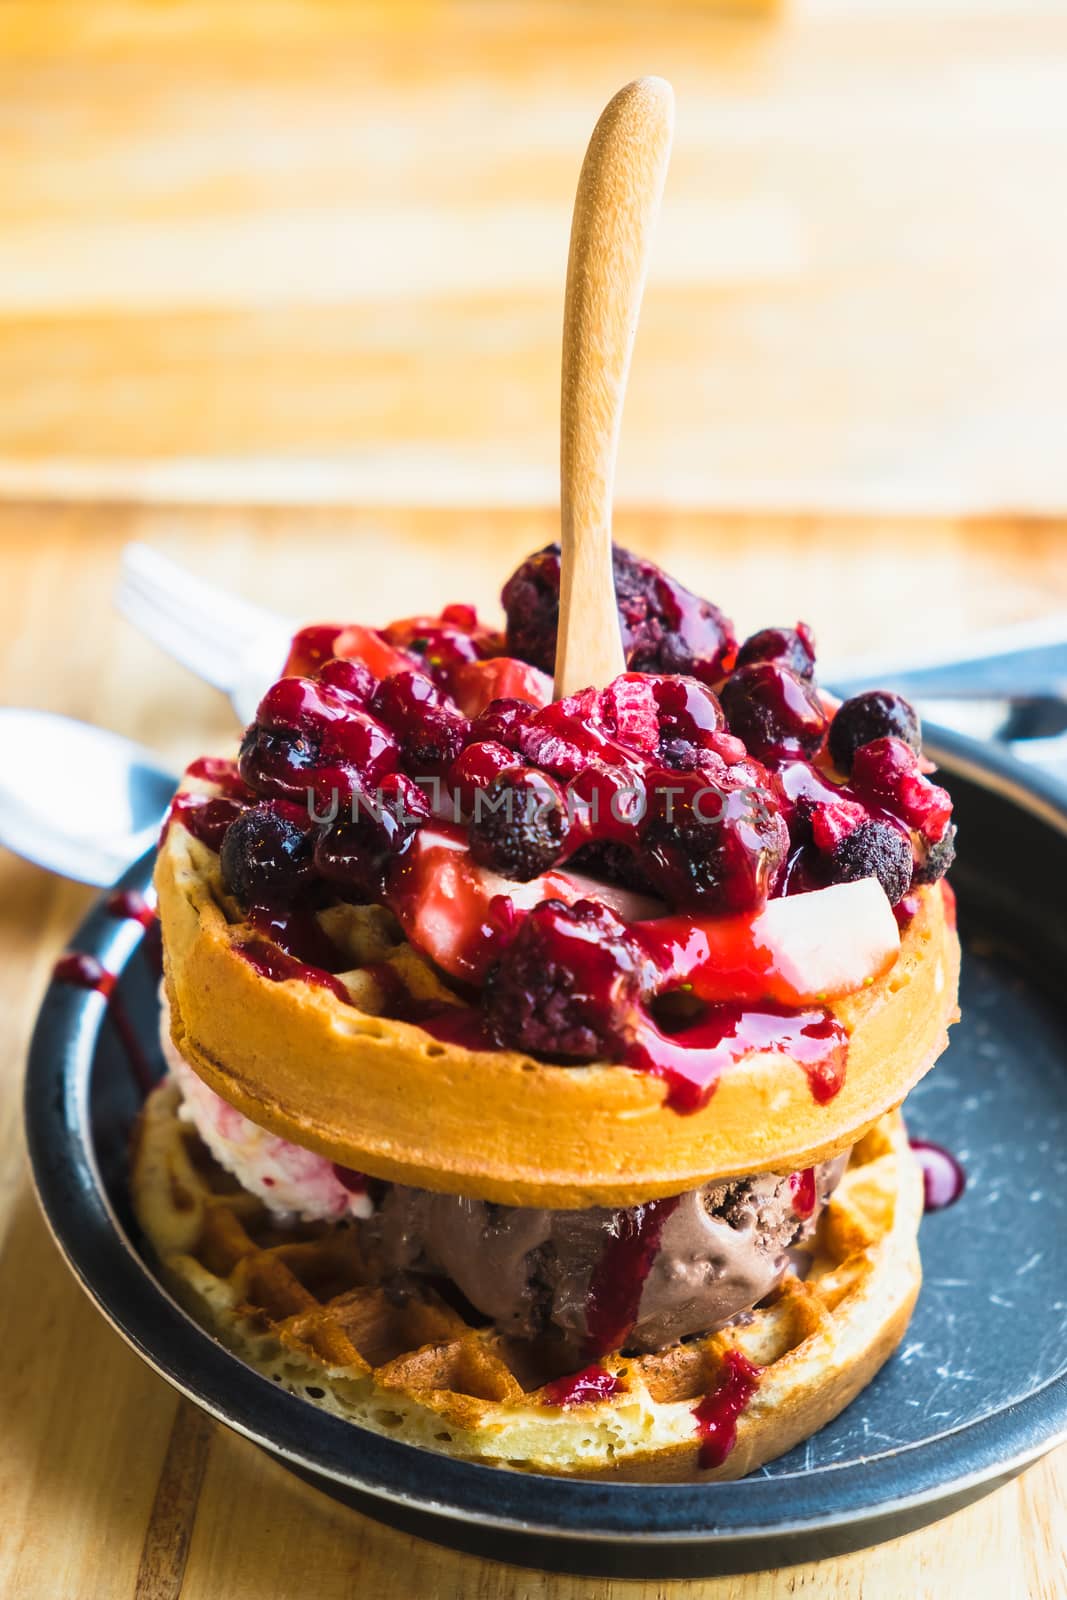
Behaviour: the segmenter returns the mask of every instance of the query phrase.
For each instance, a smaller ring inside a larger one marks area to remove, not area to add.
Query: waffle
[[[132,1196],[137,1217],[169,1287],[200,1322],[268,1380],[346,1420],[444,1454],[544,1473],[647,1481],[739,1478],[809,1436],[851,1402],[895,1348],[907,1324],[921,1279],[916,1236],[922,1207],[921,1180],[898,1113],[883,1118],[857,1143],[848,1169],[820,1219],[805,1281],[790,1272],[769,1300],[725,1330],[648,1356],[604,1358],[620,1387],[609,1399],[565,1407],[549,1403],[537,1350],[473,1323],[427,1284],[400,1300],[374,1281],[360,1250],[358,1227],[317,1223],[284,1226],[214,1161],[193,1128],[177,1116],[181,1093],[169,1079],[154,1090],[144,1108],[132,1150]],[[725,1355],[733,1348],[762,1370],[759,1386],[739,1420],[735,1446],[721,1467],[702,1471],[694,1408],[721,1380]]]
[[[156,873],[174,1041],[184,1057],[211,1088],[255,1123],[345,1166],[391,1181],[516,1206],[626,1206],[752,1172],[801,1170],[837,1155],[898,1104],[943,1050],[956,1005],[960,945],[946,917],[940,884],[918,891],[918,910],[902,935],[900,954],[887,974],[831,1006],[850,1036],[843,1088],[824,1105],[815,1100],[802,1069],[783,1054],[754,1053],[725,1071],[711,1099],[700,1110],[681,1116],[667,1105],[663,1080],[618,1064],[558,1067],[511,1050],[479,1050],[437,1040],[411,1023],[385,1017],[368,963],[403,964],[404,983],[418,998],[455,999],[380,908],[329,907],[320,917],[352,959],[353,970],[340,974],[352,1003],[296,977],[272,982],[242,958],[237,948],[250,931],[222,889],[217,856],[174,821],[160,850]]]

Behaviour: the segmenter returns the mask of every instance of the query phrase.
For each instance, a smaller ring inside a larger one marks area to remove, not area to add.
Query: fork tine
[[[249,655],[263,638],[275,638],[286,631],[283,619],[203,580],[145,546],[133,543],[124,550],[115,601],[123,615],[187,668],[228,693],[240,683]]]
[[[277,625],[279,619],[276,614],[206,580],[145,545],[135,542],[126,546],[122,555],[122,576],[133,581],[146,593],[157,597],[176,617],[188,614],[203,619],[206,625],[224,630],[231,637],[246,643]]]

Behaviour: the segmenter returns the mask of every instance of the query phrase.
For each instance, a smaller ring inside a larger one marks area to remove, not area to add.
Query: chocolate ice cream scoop
[[[507,1334],[528,1339],[552,1334],[576,1359],[591,1359],[618,1347],[646,1352],[662,1349],[687,1336],[714,1330],[767,1297],[790,1266],[789,1250],[809,1238],[848,1161],[847,1152],[805,1174],[761,1174],[717,1184],[628,1210],[556,1211],[516,1208],[397,1186],[388,1189],[374,1218],[361,1226],[385,1276],[413,1273],[447,1276],[473,1306]]]

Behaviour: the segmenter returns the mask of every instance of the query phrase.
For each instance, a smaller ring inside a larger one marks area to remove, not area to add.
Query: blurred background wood
[[[945,510],[1067,507],[1067,208],[1067,9],[1061,0],[793,0],[782,5],[548,0],[393,3],[4,0],[0,33],[0,487],[12,493],[461,504],[552,503],[556,495],[559,345],[570,204],[581,156],[599,108],[621,83],[644,70],[671,78],[679,97],[676,146],[635,361],[620,456],[619,499],[648,504]]]
[[[31,1197],[19,1125],[19,1081],[32,1021],[49,969],[94,896],[0,852],[0,1350],[0,1597],[8,1600],[374,1600],[741,1600],[956,1600],[1063,1600],[1067,1538],[1067,1453],[1063,1450],[993,1496],[926,1531],[850,1557],[754,1576],[680,1586],[600,1582],[544,1576],[451,1554],[379,1527],[298,1483],[245,1442],[216,1427],[205,1437],[170,1390],[131,1354],[82,1295],[50,1241]],[[495,594],[512,563],[550,538],[556,521],[550,511],[272,510],[27,504],[0,509],[0,701],[34,704],[103,723],[156,748],[177,766],[199,752],[224,749],[237,733],[228,702],[167,660],[115,615],[109,604],[123,542],[141,537],[269,604],[305,615],[349,614],[377,622],[451,599],[471,598],[495,616]],[[919,642],[924,626],[956,639],[969,630],[1067,606],[1067,573],[1059,556],[1067,525],[1008,522],[807,517],[719,517],[661,512],[621,515],[618,533],[724,603],[746,630],[761,622],[810,617],[826,650],[837,654],[869,645],[872,585],[897,642]]]

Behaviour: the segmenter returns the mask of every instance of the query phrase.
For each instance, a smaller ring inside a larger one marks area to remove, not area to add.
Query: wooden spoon
[[[572,223],[564,312],[561,412],[561,526],[562,560],[559,627],[555,665],[556,698],[590,686],[602,687],[625,669],[613,581],[611,520],[615,466],[623,403],[653,233],[659,209],[672,142],[674,97],[668,82],[648,76],[628,84],[610,101],[595,127],[579,177]]]

